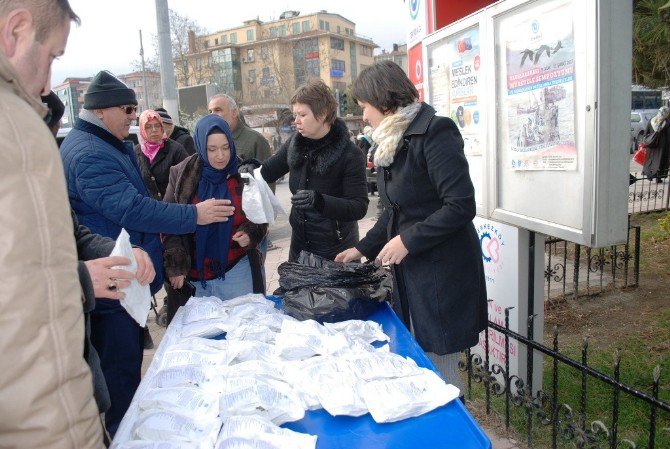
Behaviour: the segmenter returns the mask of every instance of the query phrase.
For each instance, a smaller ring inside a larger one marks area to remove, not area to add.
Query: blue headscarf
[[[200,202],[211,198],[232,200],[232,196],[228,190],[227,178],[238,173],[238,161],[233,137],[227,122],[217,115],[211,114],[200,119],[196,125],[194,135],[194,142],[197,153],[202,163],[202,171],[198,186],[197,197]],[[228,221],[204,225],[198,225],[195,233],[196,255],[196,269],[200,275],[203,287],[207,284],[204,279],[204,261],[207,257],[212,260],[212,268],[220,279],[225,279],[225,270],[227,262],[229,245],[233,224],[233,216],[230,216]],[[221,170],[217,170],[210,165],[207,155],[207,137],[218,129],[227,137],[230,148],[230,159],[227,166]]]

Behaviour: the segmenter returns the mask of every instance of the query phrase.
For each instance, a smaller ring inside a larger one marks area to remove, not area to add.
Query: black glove
[[[311,190],[298,190],[291,198],[292,205],[297,209],[306,209],[312,207],[319,211],[322,211],[324,202],[321,194],[315,191]]]
[[[252,158],[250,158],[245,160],[238,165],[238,172],[241,173],[249,173],[253,174],[253,171],[257,168],[258,168],[262,165],[261,162],[256,159]]]

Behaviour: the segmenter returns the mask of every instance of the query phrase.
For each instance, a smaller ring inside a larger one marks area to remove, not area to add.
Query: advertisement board
[[[438,114],[453,118],[462,133],[476,195],[478,216],[592,247],[623,243],[627,234],[628,160],[632,35],[632,4],[599,0],[501,0],[426,37],[423,41],[424,100],[436,108]]]

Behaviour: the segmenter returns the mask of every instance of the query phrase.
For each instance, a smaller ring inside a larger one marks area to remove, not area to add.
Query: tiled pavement
[[[277,268],[280,264],[288,259],[290,239],[273,240],[274,249],[268,251],[265,266],[267,281],[267,291],[271,293],[279,286]],[[155,319],[156,315],[151,311],[147,323],[154,342],[154,349],[144,350],[144,357],[142,369],[142,375],[146,372],[165,332],[165,328],[157,325]],[[489,429],[483,428],[485,432],[492,442],[492,449],[519,449],[519,444],[515,441],[495,434]],[[369,218],[359,221],[359,233],[363,237],[367,232],[375,223],[375,219]],[[162,290],[156,296],[159,309],[162,304],[166,293]]]

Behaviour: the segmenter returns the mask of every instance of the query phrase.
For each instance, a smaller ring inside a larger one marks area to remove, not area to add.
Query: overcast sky
[[[53,63],[52,85],[60,84],[67,76],[91,76],[105,68],[117,75],[133,71],[131,64],[133,60],[140,61],[139,30],[142,30],[146,58],[156,53],[153,46],[156,29],[155,0],[69,0],[73,9],[81,19],[82,23],[79,27],[73,24],[65,54]],[[210,32],[241,26],[243,21],[258,17],[262,21],[277,20],[284,10],[297,10],[303,15],[324,10],[339,14],[355,23],[357,33],[371,38],[382,49],[391,50],[393,43],[405,43],[408,17],[408,8],[403,0],[248,0],[244,1],[216,0],[168,0],[169,8],[193,20]]]

